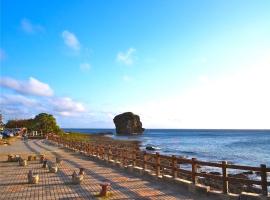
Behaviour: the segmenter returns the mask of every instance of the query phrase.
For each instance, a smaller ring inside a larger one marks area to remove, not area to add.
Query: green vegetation
[[[62,133],[58,135],[64,139],[64,140],[69,141],[84,142],[88,142],[103,145],[111,145],[115,147],[126,147],[138,149],[139,147],[140,142],[138,141],[122,140],[118,140],[111,138],[113,137],[104,136],[102,133],[98,134],[85,134],[73,132],[69,133]]]
[[[36,115],[34,119],[29,119],[13,120],[9,120],[5,126],[7,128],[27,128],[29,132],[30,131],[39,131],[45,133],[52,133],[50,132],[57,133],[61,133],[61,130],[57,124],[56,120],[53,116],[53,115],[45,113],[41,113],[37,115]]]
[[[72,132],[73,133],[61,133],[60,136],[64,139],[70,141],[76,141],[81,142],[92,141],[91,139],[91,135],[89,134],[84,134]]]
[[[33,124],[33,119],[21,119],[19,120],[10,120],[5,124],[5,128],[22,128],[24,127],[30,129],[28,130],[32,130]]]
[[[40,113],[34,118],[33,123],[33,129],[42,131],[44,133],[51,133],[51,132],[55,133],[59,133],[60,131],[60,129],[56,122],[56,120],[53,116],[53,115],[48,114],[44,113]]]

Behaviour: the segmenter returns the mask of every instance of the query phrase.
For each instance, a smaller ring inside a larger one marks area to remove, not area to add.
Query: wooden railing
[[[169,175],[173,178],[189,179],[193,184],[197,184],[200,177],[207,178],[221,182],[223,193],[226,194],[229,192],[229,184],[236,184],[234,183],[249,185],[257,185],[261,186],[261,194],[264,196],[268,196],[268,186],[270,186],[270,182],[267,181],[267,173],[270,172],[270,168],[268,168],[263,164],[257,167],[229,164],[225,161],[219,163],[200,161],[195,158],[190,159],[177,157],[173,155],[172,156],[162,155],[158,153],[153,154],[145,151],[141,151],[137,149],[123,148],[108,145],[104,145],[92,143],[68,141],[58,136],[52,135],[47,138],[70,149],[81,151],[89,155],[95,156],[104,160],[113,160],[120,163],[123,166],[127,166],[140,167],[144,170],[148,170],[157,176],[164,175]],[[260,175],[260,180],[253,180],[246,178],[240,178],[228,176],[228,169],[242,170],[256,172]],[[213,167],[219,168],[222,173],[219,175],[203,172],[199,172],[198,168],[202,166]],[[191,167],[184,169],[180,166],[187,165]]]

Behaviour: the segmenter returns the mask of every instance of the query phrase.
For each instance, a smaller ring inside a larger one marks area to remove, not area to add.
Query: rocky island
[[[134,114],[131,112],[126,112],[115,116],[113,120],[116,128],[116,132],[117,134],[128,135],[132,135],[141,134],[143,133],[145,129],[143,127],[142,129],[142,124],[139,116]]]

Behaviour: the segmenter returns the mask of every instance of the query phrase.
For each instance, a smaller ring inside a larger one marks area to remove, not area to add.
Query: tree
[[[27,128],[29,132],[30,131],[40,131],[46,134],[47,133],[57,133],[61,132],[61,130],[57,124],[56,120],[52,115],[45,113],[41,113],[37,115],[36,115],[34,119],[29,119],[13,120],[9,120],[6,125],[6,128]]]
[[[22,119],[18,120],[10,120],[6,123],[5,127],[8,128],[24,128],[31,129],[31,128],[33,124],[33,119]]]
[[[49,133],[53,132],[56,133],[60,132],[60,129],[56,122],[56,120],[52,115],[45,113],[40,113],[33,119],[34,123],[33,124],[33,129],[37,131],[42,131],[44,133]]]

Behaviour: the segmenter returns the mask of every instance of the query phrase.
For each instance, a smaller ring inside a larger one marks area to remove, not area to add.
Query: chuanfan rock
[[[146,129],[142,128],[142,124],[139,116],[134,114],[131,112],[127,112],[118,115],[114,117],[113,121],[114,121],[116,128],[116,133],[119,134],[131,135],[136,134],[141,134]]]

